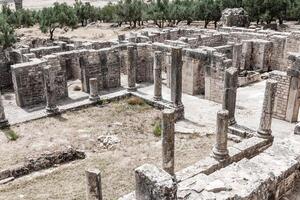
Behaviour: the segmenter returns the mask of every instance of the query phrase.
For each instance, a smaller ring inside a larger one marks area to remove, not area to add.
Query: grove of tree
[[[10,47],[15,40],[14,33],[14,28],[27,27],[38,24],[42,32],[49,34],[50,39],[53,39],[56,28],[75,28],[79,26],[85,26],[89,23],[97,21],[104,22],[112,22],[119,26],[123,24],[128,24],[130,28],[134,28],[143,25],[144,22],[153,23],[160,28],[168,26],[175,26],[184,21],[188,26],[194,21],[204,21],[205,29],[211,21],[216,25],[220,19],[222,10],[226,8],[237,8],[242,7],[247,11],[251,20],[257,23],[265,23],[269,24],[276,20],[281,24],[286,20],[296,20],[300,22],[300,0],[153,0],[149,2],[142,0],[120,0],[117,4],[109,3],[102,8],[93,6],[89,3],[83,3],[79,0],[75,0],[74,5],[72,6],[56,3],[51,7],[37,11],[21,9],[14,11],[4,4],[0,16],[0,47],[5,48]]]

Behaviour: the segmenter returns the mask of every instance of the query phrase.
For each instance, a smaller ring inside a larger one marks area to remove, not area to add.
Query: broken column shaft
[[[225,110],[228,110],[229,114],[229,125],[232,125],[236,123],[235,116],[236,101],[238,82],[238,71],[236,68],[232,67],[229,68],[225,70],[224,91],[222,108]]]
[[[228,157],[227,140],[228,142],[228,130],[229,112],[226,110],[222,110],[217,113],[217,119],[216,138],[216,143],[213,149],[213,157],[218,160],[221,161],[222,161]]]
[[[45,87],[46,105],[46,112],[50,114],[54,114],[58,112],[59,110],[56,104],[57,103],[56,90],[55,92],[54,82],[56,74],[51,70],[51,66],[48,66],[44,68],[44,77]]]
[[[90,78],[89,80],[89,84],[90,94],[89,99],[92,101],[96,101],[100,100],[98,88],[98,82],[96,78]]]
[[[163,169],[171,175],[173,176],[174,174],[174,164],[175,134],[174,129],[175,117],[174,110],[170,109],[164,109],[162,113],[162,159],[162,163]]]
[[[101,173],[100,170],[94,169],[92,170],[86,170],[85,175],[86,173],[86,199],[89,200],[101,200],[103,199],[102,196],[101,177]]]
[[[182,67],[183,63],[182,58],[182,48],[177,47],[173,47],[172,49],[171,56],[171,67],[170,72],[171,70],[170,76],[171,74],[171,86],[170,84],[171,90],[171,100],[176,111],[176,120],[183,119],[184,117],[184,107],[182,103]]]
[[[277,81],[273,80],[268,80],[266,83],[266,87],[265,92],[263,105],[262,109],[262,113],[261,115],[259,128],[257,132],[259,137],[267,139],[272,138],[272,132],[271,128],[273,111],[275,98],[275,94],[277,89]]]
[[[155,51],[154,54],[154,100],[156,100],[158,101],[162,99],[162,76],[161,72],[162,70],[163,56],[162,52],[158,51]]]
[[[2,100],[2,96],[0,92],[0,128],[3,128],[9,126],[8,120],[6,118],[3,104]]]
[[[137,59],[135,54],[135,50],[134,46],[129,46],[127,47],[128,57],[128,66],[127,70],[128,82],[128,91],[136,91],[136,63],[137,65],[136,59]]]

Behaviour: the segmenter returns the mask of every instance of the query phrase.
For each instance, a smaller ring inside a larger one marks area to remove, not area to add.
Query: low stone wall
[[[27,159],[25,162],[16,166],[11,167],[11,168],[0,171],[0,183],[5,183],[6,181],[10,181],[16,178],[27,175],[33,172],[38,171],[49,168],[55,166],[59,164],[63,164],[69,162],[80,159],[84,159],[86,157],[84,152],[76,150],[72,148],[70,148],[62,151],[58,151],[51,153],[47,153],[43,154],[39,157]]]

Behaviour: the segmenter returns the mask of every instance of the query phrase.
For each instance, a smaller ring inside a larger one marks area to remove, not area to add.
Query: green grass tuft
[[[8,129],[4,129],[3,131],[8,139],[11,141],[16,141],[19,137],[19,135],[13,130],[9,128]]]
[[[161,123],[160,119],[159,121],[156,121],[154,125],[153,132],[153,133],[156,137],[160,137],[162,133]]]

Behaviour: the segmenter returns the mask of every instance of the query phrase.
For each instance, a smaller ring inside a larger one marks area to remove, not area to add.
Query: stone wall
[[[31,106],[45,102],[44,88],[43,71],[43,67],[46,66],[46,61],[42,61],[37,59],[37,60],[26,63],[17,64],[12,66],[11,65],[12,73],[12,77],[16,98],[16,102],[18,106],[23,107],[27,106]]]
[[[120,63],[120,59],[118,50],[113,48],[105,48],[107,49],[95,50],[90,50],[86,52],[83,56],[81,60],[82,76],[83,89],[85,92],[89,92],[89,78],[97,78],[98,82],[98,90],[120,87],[120,78],[121,72]]]
[[[153,62],[154,62],[153,58],[152,49],[151,45],[145,44],[138,44],[137,47],[137,60],[136,75],[136,79],[137,83],[145,82],[149,82],[152,83],[153,81]]]
[[[287,119],[286,118],[286,113],[288,102],[288,96],[290,85],[291,77],[286,74],[288,73],[284,72],[278,71],[274,71],[270,73],[270,78],[276,80],[278,83],[277,90],[275,98],[274,110],[273,117],[276,118],[283,120]]]
[[[0,50],[0,91],[4,90],[2,89],[10,88],[12,86],[12,82],[10,66],[10,62],[6,55],[4,54],[6,53]]]
[[[232,65],[232,60],[228,59],[227,59],[225,55],[217,52],[212,52],[214,53],[210,55],[210,66],[206,67],[205,72],[205,98],[209,100],[221,103],[223,98],[224,82],[224,71]]]
[[[43,56],[52,54],[57,52],[61,52],[62,50],[61,46],[52,46],[48,47],[44,47],[34,48],[30,49],[30,52],[35,54],[37,58],[42,58]]]

